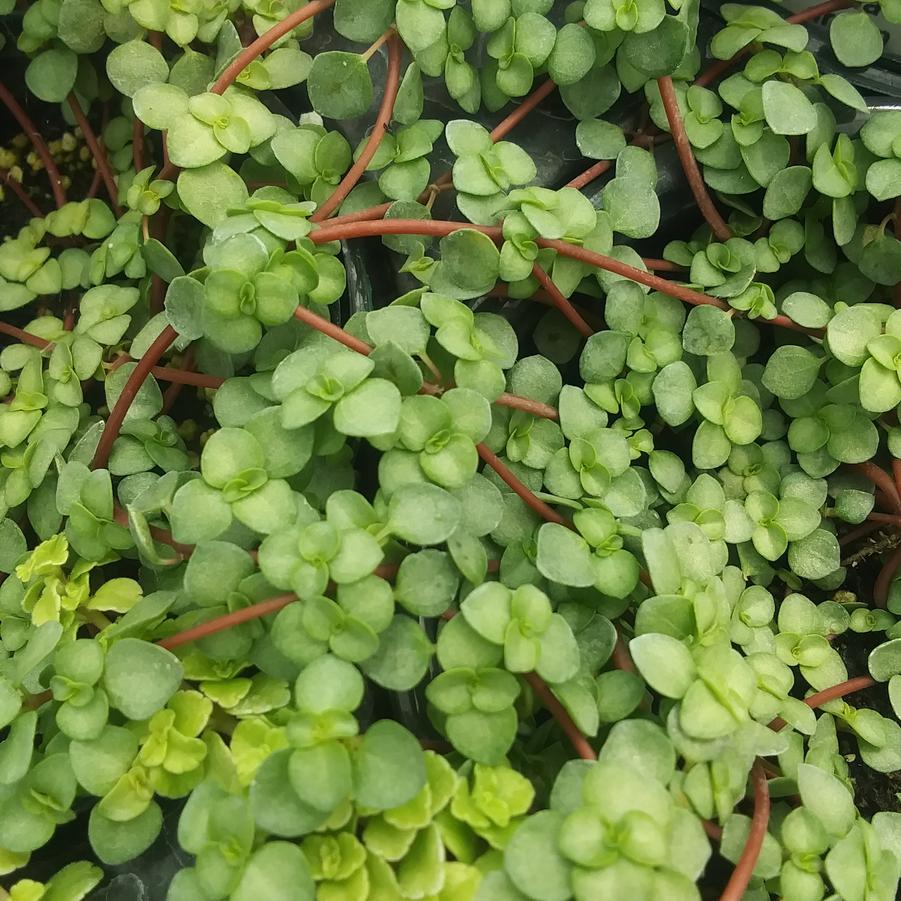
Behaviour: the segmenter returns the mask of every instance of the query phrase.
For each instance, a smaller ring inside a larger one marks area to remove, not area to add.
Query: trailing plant
[[[700,37],[698,0],[317,0],[296,3],[38,0],[19,13],[1,1],[29,97],[0,94],[24,134],[2,152],[10,223],[0,249],[0,516],[0,865],[11,899],[124,898],[120,866],[140,875],[144,851],[176,840],[188,862],[149,892],[177,901],[272,899],[490,901],[644,898],[893,899],[901,872],[901,815],[883,802],[901,765],[901,431],[896,420],[901,397],[901,113],[859,93],[855,71],[882,58],[881,21],[901,22],[901,5],[830,0],[788,17],[770,6],[725,3],[711,39]],[[543,101],[558,102],[556,158],[578,151],[586,169],[553,176],[522,125]],[[670,227],[677,199],[660,176],[674,170],[696,204],[691,230]],[[809,51],[808,23],[825,15],[834,58]],[[30,120],[38,104],[66,130],[55,142]],[[80,827],[92,859],[57,854]],[[72,163],[76,150],[96,171],[90,186]]]

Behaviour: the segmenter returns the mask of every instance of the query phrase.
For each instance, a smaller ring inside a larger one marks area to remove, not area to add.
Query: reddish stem
[[[498,475],[520,498],[526,505],[546,521],[573,528],[570,524],[552,508],[538,497],[522,482],[515,475],[504,462],[483,443],[479,443],[476,448],[482,460],[495,471]]]
[[[679,158],[688,183],[697,204],[708,225],[718,241],[724,242],[733,236],[731,230],[713,203],[703,179],[686,132],[671,76],[664,76],[657,79],[658,87]]]
[[[155,365],[178,337],[177,332],[168,324],[153,342],[139,361],[130,375],[106,422],[92,462],[92,469],[104,468],[109,458],[113,444],[118,436],[123,422],[138,392]]]
[[[290,604],[298,600],[295,594],[280,595],[216,618],[158,641],[158,645],[169,650],[201,639],[234,626],[275,613]]]
[[[0,100],[9,110],[33,145],[46,170],[55,202],[59,209],[66,201],[66,196],[59,171],[46,143],[31,119],[5,85],[0,81]]]
[[[174,384],[185,386],[185,385],[216,390],[226,380],[221,377],[199,373],[187,370],[168,367],[159,367],[155,366],[151,372],[157,379]]]
[[[555,421],[559,419],[558,411],[552,406],[527,398],[505,393],[503,393],[492,402],[498,405],[522,411],[534,416]]]
[[[339,326],[322,317],[305,307],[299,305],[294,314],[297,319],[325,334],[349,349],[367,356],[372,353],[372,347],[351,335]],[[495,400],[496,404],[522,410],[533,415],[548,419],[558,420],[558,413],[555,408],[534,400],[504,393]],[[440,386],[426,382],[419,391],[423,394],[440,395],[444,389]]]
[[[901,545],[891,553],[874,581],[873,590],[873,595],[875,603],[882,608],[886,607],[888,598],[893,580],[901,564]]]
[[[15,180],[7,169],[0,169],[0,178],[4,183],[17,197],[26,208],[31,215],[36,218],[44,218],[44,214],[19,182]]]
[[[593,761],[597,760],[597,755],[585,736],[542,678],[537,673],[532,672],[524,674],[525,680],[529,683],[536,695],[551,714],[568,738],[579,757],[585,760]]]
[[[86,194],[86,199],[95,199],[99,191],[102,181],[102,174],[98,168],[95,168],[91,183]]]
[[[839,699],[847,695],[873,687],[877,683],[870,676],[862,676],[853,678],[811,695],[804,699],[804,703],[814,710],[831,701]],[[775,719],[769,723],[769,728],[774,731],[778,731],[785,727],[786,721],[780,717]]]
[[[349,223],[329,223],[312,232],[310,238],[316,244],[348,239],[389,235],[421,235],[433,237],[443,237],[462,228],[474,229],[490,237],[498,243],[503,241],[502,229],[495,227],[481,226],[438,220],[393,220],[361,221]],[[563,241],[539,238],[535,241],[542,247],[553,249],[562,255],[616,274],[693,305],[713,305],[725,310],[732,310],[726,302],[664,279],[611,258]],[[781,315],[764,321],[819,337],[823,335],[823,330],[805,328]]]
[[[802,24],[812,20],[849,7],[853,5],[852,0],[828,0],[807,8],[787,17],[786,22],[794,24]]]
[[[327,219],[343,202],[360,180],[376,153],[384,138],[391,120],[400,82],[401,54],[401,45],[393,29],[388,38],[388,63],[385,89],[377,118],[364,150],[329,198],[311,217],[311,221],[317,222]]]
[[[222,94],[228,87],[232,85],[244,69],[266,51],[283,36],[293,30],[305,21],[333,6],[336,0],[313,0],[311,2],[294,11],[255,40],[238,55],[223,71],[210,89],[212,93]]]
[[[867,519],[872,523],[890,525],[901,529],[901,516],[874,511],[868,515]]]
[[[110,201],[111,206],[117,218],[121,216],[122,210],[118,203],[118,188],[104,149],[93,130],[74,92],[68,96],[68,104],[91,152],[105,185]]]
[[[571,180],[566,186],[575,189],[580,190],[605,173],[611,168],[613,161],[609,160],[602,160],[595,163],[582,173]]]
[[[792,24],[803,24],[812,20],[849,7],[853,5],[853,0],[826,0],[826,1],[807,8],[786,18],[786,22]],[[696,79],[694,83],[701,86],[707,86],[726,72],[737,62],[749,54],[750,48],[745,48],[726,60],[720,60],[712,64]]]
[[[541,266],[536,263],[533,267],[533,274],[549,295],[555,307],[576,329],[584,337],[589,337],[595,332],[573,306],[569,299],[565,297],[553,281],[547,274]]]
[[[723,893],[720,897],[720,901],[741,901],[748,886],[761,851],[768,827],[770,812],[770,801],[767,777],[761,764],[758,760],[752,768],[751,775],[754,785],[754,809],[747,841],[739,859]]]
[[[893,222],[894,234],[897,239],[901,240],[901,196],[895,202],[893,213]],[[901,308],[901,278],[894,286],[893,299],[895,306]]]
[[[149,530],[151,535],[155,540],[167,545],[172,548],[183,558],[189,557],[194,552],[194,546],[177,542],[173,538],[170,532],[164,529],[154,526],[150,526]],[[117,505],[114,508],[114,521],[127,528],[129,524],[128,512]]]
[[[133,122],[132,135],[132,152],[134,168],[136,173],[141,172],[144,168],[144,124],[136,115]]]
[[[556,83],[549,79],[534,91],[513,111],[500,122],[491,132],[491,138],[493,142],[498,142],[505,137],[519,124],[545,99],[557,89]]]
[[[331,7],[337,0],[313,0],[287,16],[252,42],[225,68],[216,81],[209,89],[211,93],[222,94],[230,87],[245,68],[257,59],[283,36],[293,30],[307,20]],[[158,178],[171,180],[180,169],[167,159]],[[164,137],[163,143],[164,159],[166,149]]]
[[[392,206],[392,202],[388,202],[380,205],[340,216],[331,218],[328,223],[330,227],[359,222],[381,220]],[[423,195],[420,195],[419,201],[421,202]]]
[[[167,413],[172,409],[187,382],[182,379],[170,380],[170,384],[163,396],[163,405],[162,412]],[[182,367],[173,371],[180,376],[189,375],[193,374],[194,358],[193,348],[189,347],[185,354]],[[215,378],[215,380],[221,383],[221,379]],[[214,377],[205,377],[209,379]]]
[[[880,522],[866,522],[854,529],[846,533],[839,538],[839,546],[845,546],[869,535],[881,528]]]
[[[612,661],[615,668],[626,672],[635,673],[636,668],[628,648],[621,635],[618,630],[617,637],[612,654]]]
[[[351,335],[339,326],[320,316],[300,304],[295,310],[294,317],[311,327],[325,334],[349,349],[367,356],[372,353],[372,348],[361,340]]]
[[[892,461],[892,472],[896,489],[896,493],[901,497],[901,459],[893,458]]]
[[[896,514],[901,515],[901,497],[893,479],[883,468],[867,460],[867,462],[850,464],[856,471],[869,480],[884,493],[889,500]]]
[[[680,273],[686,271],[686,267],[682,265],[663,259],[644,257],[643,260],[644,265],[651,271],[655,271]]]

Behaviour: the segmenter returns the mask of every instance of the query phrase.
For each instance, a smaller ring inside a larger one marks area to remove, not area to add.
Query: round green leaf
[[[840,62],[846,66],[857,67],[867,66],[875,62],[881,57],[883,50],[883,40],[881,32],[869,13],[863,10],[845,12],[833,18],[830,23],[829,34],[832,48]]]
[[[185,170],[178,176],[177,185],[179,197],[189,213],[205,225],[214,228],[226,221],[228,210],[243,207],[248,198],[248,191],[242,178],[230,167],[220,162],[214,162],[204,166]]]
[[[369,109],[373,99],[373,85],[367,64],[360,55],[341,51],[329,51],[316,54],[307,82],[310,101],[317,112],[325,118],[346,119],[361,115]]]
[[[114,87],[122,94],[131,97],[141,88],[149,84],[166,82],[169,74],[169,67],[160,51],[145,41],[133,40],[115,47],[107,57],[106,64],[107,74]]]
[[[65,101],[74,86],[77,73],[78,61],[76,54],[69,49],[53,48],[42,52],[29,63],[25,73],[25,81],[28,88],[34,95],[45,102],[58,103]]]
[[[391,720],[381,720],[369,727],[353,757],[354,771],[355,800],[360,806],[383,810],[400,806],[415,796],[426,782],[426,771],[422,749],[414,736],[399,724]]]
[[[131,720],[144,720],[163,707],[179,687],[183,674],[182,664],[171,652],[156,645],[133,638],[125,638],[113,644],[107,653],[103,683],[112,706],[119,710]]]

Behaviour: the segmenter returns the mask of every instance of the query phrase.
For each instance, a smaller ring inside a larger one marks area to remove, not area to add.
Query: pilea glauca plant
[[[901,624],[901,293],[901,112],[875,90],[887,27],[901,25],[901,2],[830,0],[797,12],[759,3],[699,5],[699,0],[35,0],[1,0],[7,66],[21,91],[0,84],[0,99],[21,131],[1,149],[0,382],[0,897],[14,901],[148,901],[548,901],[746,899],[892,901],[901,873]]]

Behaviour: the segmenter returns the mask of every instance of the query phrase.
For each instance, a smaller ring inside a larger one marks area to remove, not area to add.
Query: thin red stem
[[[372,353],[373,348],[361,340],[351,335],[339,326],[322,317],[305,307],[299,305],[295,312],[295,317],[311,327],[327,335],[349,349],[368,356]],[[558,411],[553,407],[531,399],[505,393],[493,401],[499,405],[522,410],[533,415],[548,419],[558,420]],[[439,395],[445,390],[441,386],[427,382],[420,389],[421,393]]]
[[[896,493],[901,497],[901,459],[893,458],[892,461],[892,472],[896,489]]]
[[[44,214],[19,182],[14,179],[8,169],[0,169],[0,178],[4,183],[17,197],[33,217],[40,218],[44,218]]]
[[[483,443],[478,443],[477,448],[480,458],[497,473],[500,478],[514,491],[527,506],[546,521],[572,528],[570,524],[552,508],[538,497],[522,482],[515,475],[506,464]]]
[[[671,76],[664,76],[657,79],[658,87],[679,158],[688,183],[697,204],[708,225],[718,241],[724,242],[733,236],[731,230],[718,211],[707,190],[686,132]]]
[[[185,386],[188,382],[183,379],[172,379],[164,395],[162,413],[168,413],[173,407]],[[194,358],[193,348],[189,347],[186,352],[184,358],[181,368],[174,370],[180,376],[189,376],[193,374]],[[222,381],[217,378],[216,381]]]
[[[636,669],[635,665],[627,646],[623,639],[621,634],[617,631],[617,639],[612,654],[612,661],[615,668],[627,672],[635,673]]]
[[[570,301],[566,298],[540,265],[536,263],[533,267],[533,274],[551,298],[554,306],[576,329],[584,337],[589,337],[595,332],[576,310]]]
[[[102,181],[102,174],[99,168],[95,168],[91,183],[86,194],[86,199],[95,199],[99,191]]]
[[[839,537],[839,546],[845,546],[869,535],[881,528],[880,522],[865,522],[865,523]]]
[[[223,71],[210,89],[212,93],[222,94],[228,87],[232,85],[243,70],[266,51],[283,36],[293,30],[305,21],[330,8],[337,0],[313,0],[311,2],[294,11],[255,40],[238,55]]]
[[[433,237],[443,237],[462,228],[475,229],[499,243],[503,241],[502,230],[497,227],[479,226],[439,220],[411,220],[393,219],[389,220],[329,223],[312,232],[310,238],[316,244],[348,239],[389,235],[421,235]],[[611,272],[693,305],[713,305],[725,310],[732,310],[726,302],[664,279],[611,258],[563,241],[539,238],[535,241],[542,247],[553,249],[562,255]],[[762,321],[819,337],[823,335],[823,329],[806,329],[782,315]]]
[[[153,368],[162,356],[178,337],[177,332],[168,324],[153,342],[139,361],[130,375],[106,422],[92,462],[92,469],[104,468],[109,458],[113,444],[118,436],[123,422],[138,392]]]
[[[372,353],[372,347],[361,340],[351,335],[339,326],[327,320],[300,304],[295,310],[294,316],[300,321],[332,338],[351,350],[367,356]]]
[[[58,168],[43,137],[25,111],[5,85],[0,81],[0,100],[9,110],[33,145],[46,170],[56,205],[59,209],[66,201],[66,195]]]
[[[751,769],[751,776],[754,786],[754,808],[749,833],[745,846],[723,893],[720,897],[720,901],[741,901],[748,886],[761,851],[768,827],[770,812],[770,800],[766,773],[758,760]]]
[[[541,102],[552,94],[557,88],[556,83],[549,79],[534,91],[513,111],[502,120],[491,132],[492,141],[497,142],[503,139],[535,109]]]
[[[893,514],[882,513],[877,511],[873,511],[866,518],[871,522],[879,524],[891,525],[897,528],[901,528],[901,516]]]
[[[873,595],[876,605],[882,608],[886,607],[893,580],[901,564],[901,545],[891,553],[874,581],[873,590]]]
[[[802,24],[854,5],[852,0],[825,0],[825,1],[807,8],[787,17],[786,22],[794,24]]]
[[[335,217],[329,220],[328,225],[331,227],[353,223],[371,221],[382,220],[392,205],[391,201],[377,206]]]
[[[170,532],[164,529],[151,525],[149,530],[152,537],[159,542],[167,545],[172,548],[183,558],[189,557],[194,552],[194,546],[177,542],[173,538]],[[114,508],[114,521],[127,528],[129,525],[129,519],[127,511],[117,505]]]
[[[850,464],[856,471],[869,480],[884,493],[891,503],[895,513],[901,515],[901,497],[893,479],[883,468],[867,460],[867,462]]]
[[[894,234],[897,239],[901,240],[901,195],[895,202],[893,213],[893,224]],[[894,286],[893,297],[894,306],[901,308],[901,277]]]
[[[136,115],[133,122],[132,135],[132,155],[135,172],[138,173],[144,169],[144,124]]]
[[[216,390],[225,380],[221,377],[176,368],[155,366],[152,371],[155,378],[174,384],[185,386],[191,386]]]
[[[674,272],[685,272],[686,266],[666,260],[657,258],[643,257],[643,264],[651,271]]]
[[[582,173],[571,180],[566,186],[574,189],[581,190],[589,184],[605,173],[611,168],[613,161],[609,160],[601,160],[592,165]]]
[[[110,201],[111,206],[117,218],[123,214],[118,202],[118,188],[107,157],[105,150],[93,130],[74,92],[68,96],[68,104],[89,148],[104,182]]]
[[[311,217],[311,221],[318,222],[326,219],[340,206],[360,180],[376,153],[384,138],[391,120],[400,82],[401,56],[401,44],[392,29],[388,38],[388,63],[385,89],[377,118],[364,150],[329,198]]]
[[[831,701],[839,699],[847,695],[873,687],[876,683],[874,679],[867,676],[853,678],[811,695],[804,699],[804,703],[814,710]],[[769,728],[774,731],[779,731],[786,726],[785,720],[779,717],[769,723]]]
[[[558,411],[552,406],[527,398],[505,393],[503,393],[492,402],[498,405],[519,410],[538,417],[555,421],[559,419]]]
[[[244,69],[257,59],[282,37],[290,32],[307,20],[331,7],[337,0],[314,0],[291,13],[248,45],[223,71],[209,90],[213,93],[222,94],[233,84]],[[158,178],[170,180],[177,174],[178,168],[167,159]],[[165,138],[162,144],[165,158]]]
[[[529,683],[536,695],[558,724],[566,735],[579,757],[585,760],[593,761],[597,760],[597,755],[585,736],[542,678],[533,672],[524,674],[525,680]]]
[[[160,646],[169,650],[196,641],[237,625],[275,613],[298,599],[294,593],[277,596],[213,619],[156,642]]]

